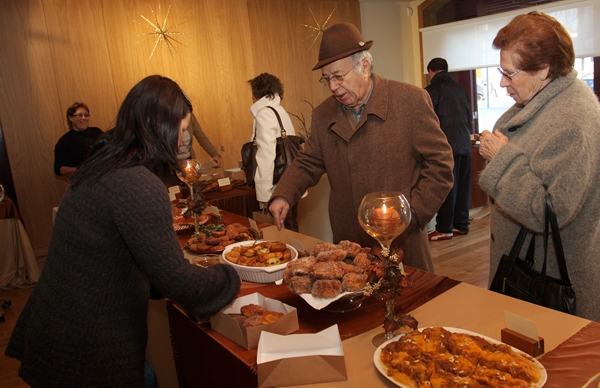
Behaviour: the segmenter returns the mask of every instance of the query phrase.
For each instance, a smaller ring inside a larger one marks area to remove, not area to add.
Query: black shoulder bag
[[[570,314],[576,314],[576,297],[568,274],[563,247],[559,232],[557,220],[549,194],[546,195],[544,238],[544,261],[541,274],[534,270],[527,261],[517,258],[527,235],[528,231],[525,227],[522,227],[508,256],[503,254],[491,284],[490,290]],[[552,239],[558,263],[561,278],[557,279],[546,275],[547,263],[549,226],[551,227]]]
[[[301,149],[301,145],[304,143],[304,139],[298,136],[290,135],[288,136],[284,128],[280,117],[277,110],[270,106],[266,106],[275,113],[281,130],[281,137],[276,138],[276,154],[274,164],[273,184],[277,184],[286,169],[297,156]],[[243,168],[245,172],[247,184],[252,187],[255,187],[254,176],[257,168],[256,159],[256,153],[257,149],[256,140],[256,130],[252,141],[244,144],[241,151]]]

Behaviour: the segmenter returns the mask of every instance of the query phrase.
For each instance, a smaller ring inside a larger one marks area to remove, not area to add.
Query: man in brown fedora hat
[[[453,158],[451,148],[440,126],[427,91],[413,85],[389,80],[373,74],[372,57],[369,50],[374,41],[365,41],[357,28],[349,23],[338,23],[324,30],[319,53],[319,60],[313,70],[321,69],[322,77],[318,80],[331,91],[332,95],[313,110],[310,136],[303,151],[284,174],[271,197],[270,210],[278,227],[280,227],[290,207],[298,201],[307,188],[318,183],[323,174],[327,172],[330,183],[329,213],[334,243],[347,239],[369,248],[379,244],[364,232],[357,219],[359,205],[366,194],[377,191],[398,191],[403,193],[411,205],[412,219],[408,229],[394,241],[393,246],[400,246],[405,252],[404,264],[434,272],[429,246],[426,227],[446,197],[453,184]]]

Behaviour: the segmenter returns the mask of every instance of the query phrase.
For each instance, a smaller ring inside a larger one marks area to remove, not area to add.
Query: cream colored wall
[[[425,0],[411,1],[385,1],[370,0],[361,2],[360,6],[362,31],[365,40],[374,40],[375,42],[371,51],[373,55],[376,73],[387,78],[401,81],[421,86],[420,59],[420,50],[417,6]],[[411,16],[406,9],[410,7],[413,11]]]

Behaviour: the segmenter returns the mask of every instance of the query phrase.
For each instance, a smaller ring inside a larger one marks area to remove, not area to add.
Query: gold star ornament
[[[304,24],[300,24],[310,30],[310,35],[306,38],[314,37],[313,41],[309,48],[309,51],[318,39],[323,33],[326,28],[327,28],[327,24],[335,10],[335,7],[330,13],[325,22],[321,25],[315,16],[311,8],[309,7],[312,16],[315,22],[315,26],[311,26]]]
[[[156,39],[152,50],[149,59],[151,59],[158,45],[162,42],[173,56],[172,49],[176,51],[173,43],[177,43],[184,46],[181,42],[174,38],[174,35],[183,35],[184,33],[173,30],[185,22],[167,27],[167,22],[171,8],[170,4],[166,15],[162,23],[159,23],[157,16],[153,9],[149,6],[151,12],[154,20],[154,23],[144,16],[140,15],[148,24],[138,23],[144,25],[147,29],[149,25],[152,30],[151,32],[142,33],[138,36],[145,36],[146,38],[135,43],[139,43],[151,39]],[[160,4],[159,9],[160,11]]]

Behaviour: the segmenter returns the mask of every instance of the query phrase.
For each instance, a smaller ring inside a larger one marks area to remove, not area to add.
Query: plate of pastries
[[[381,275],[383,270],[380,266],[371,259],[370,248],[363,248],[359,244],[345,240],[337,244],[322,242],[318,243],[310,256],[302,257],[288,263],[283,275],[283,280],[292,293],[299,295],[315,309],[321,309],[339,299],[352,294],[360,293],[366,286],[371,275]]]
[[[222,255],[222,262],[230,265],[236,269],[242,280],[257,283],[265,283],[276,282],[282,279],[284,270],[288,264],[296,260],[298,256],[297,250],[290,245],[279,241],[254,240],[232,244],[226,247]]]
[[[185,247],[186,251],[195,254],[221,254],[227,246],[243,241],[253,240],[248,231],[248,227],[238,223],[233,223],[228,225],[220,224],[209,224],[200,226],[200,236],[193,237],[188,240]]]
[[[434,387],[458,387],[539,388],[545,384],[547,377],[546,369],[534,358],[508,345],[488,337],[466,330],[449,327],[429,327],[404,334],[387,341],[377,348],[374,354],[374,363],[379,372],[396,385],[403,388]]]

